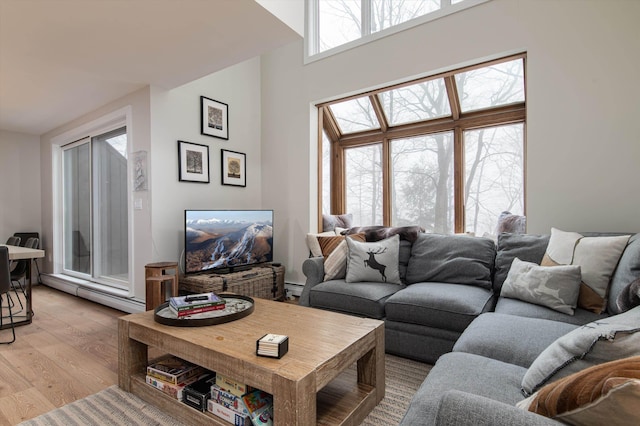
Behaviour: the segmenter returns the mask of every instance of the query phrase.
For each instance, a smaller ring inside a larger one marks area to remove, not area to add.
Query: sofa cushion
[[[413,244],[407,272],[407,283],[435,282],[474,285],[483,288],[490,289],[492,285],[491,279],[493,271],[496,252],[494,242],[487,238],[481,238],[458,235],[420,234]]]
[[[394,236],[377,242],[358,242],[351,238],[346,238],[348,251],[347,258],[347,268],[345,281],[349,283],[366,281],[373,282],[381,282],[401,284],[398,267],[399,259],[399,235]]]
[[[541,265],[546,266],[569,265],[581,265],[582,284],[578,301],[578,306],[596,313],[603,313],[606,307],[606,300],[610,282],[615,269],[629,239],[629,235],[601,237],[586,237],[574,232],[567,232],[552,228],[550,241]]]
[[[309,305],[313,307],[318,308],[342,312],[378,319],[384,318],[385,314],[385,302],[388,297],[404,287],[403,285],[383,283],[373,283],[369,282],[355,283],[347,283],[343,280],[333,280],[320,283],[313,287],[309,293]]]
[[[387,300],[385,309],[388,320],[414,324],[454,331],[461,332],[479,315],[491,308],[493,300],[492,291],[474,286],[444,283],[418,283],[410,285],[396,293]]]
[[[631,283],[640,277],[640,234],[635,234],[630,238],[626,247],[622,255],[612,278],[609,293],[609,298],[607,307],[609,314],[618,314],[625,311],[616,303],[621,292]]]
[[[570,424],[589,425],[606,425],[610,426],[636,424],[640,424],[640,357],[631,357],[620,360],[610,362],[591,367],[547,385],[530,397],[518,403],[517,407]]]
[[[528,368],[539,355],[543,351],[558,338],[575,329],[576,325],[542,319],[515,316],[490,312],[482,314],[469,325],[454,345],[453,351],[471,353],[495,359]],[[523,330],[526,330],[526,344],[522,344]]]
[[[498,235],[497,247],[497,251],[495,263],[495,272],[493,282],[494,290],[499,294],[503,283],[506,278],[514,258],[518,257],[520,260],[540,264],[549,241],[549,235],[517,234],[502,233]]]
[[[596,320],[607,318],[608,314],[598,314],[579,308],[575,309],[574,314],[570,315],[562,313],[540,305],[533,304],[515,299],[500,297],[497,302],[494,311],[498,313],[527,317],[545,319],[579,325],[583,325]]]
[[[523,392],[528,396],[546,384],[591,366],[627,357],[640,355],[640,306],[625,313],[613,316],[603,320],[590,323],[574,330],[559,338],[538,356],[526,373],[522,381]]]
[[[458,390],[485,397],[512,405],[523,399],[520,390],[520,382],[527,369],[521,367],[477,355],[458,352],[444,354],[440,357],[421,386],[413,397],[409,407],[400,424],[404,426],[413,425],[430,425],[435,424],[435,417],[438,409],[440,398],[447,390]]]
[[[580,266],[567,265],[551,267],[543,267],[531,262],[522,261],[516,257],[499,294],[504,297],[509,297],[544,306],[566,314],[573,315],[576,305],[581,282],[581,271]]]

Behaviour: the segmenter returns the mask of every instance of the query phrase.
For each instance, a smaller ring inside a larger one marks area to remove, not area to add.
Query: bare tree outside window
[[[371,0],[371,32],[374,33],[435,11],[441,8],[440,0]]]
[[[345,169],[346,173],[345,186],[347,211],[353,214],[353,225],[383,225],[382,210],[382,146],[378,144],[362,147],[345,149]]]

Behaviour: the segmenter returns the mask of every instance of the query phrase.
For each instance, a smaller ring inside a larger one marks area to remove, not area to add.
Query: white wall
[[[4,243],[8,237],[17,232],[41,232],[41,208],[40,199],[41,193],[40,176],[40,149],[38,136],[0,130],[0,179],[2,183],[0,187],[0,235],[0,243]]]
[[[527,51],[527,121],[526,202],[529,233],[546,233],[553,226],[569,230],[607,231],[640,231],[640,184],[640,119],[640,87],[635,80],[640,73],[639,32],[640,1],[578,1],[494,0],[475,7],[307,65],[302,64],[303,42],[293,43],[262,57],[262,101],[263,197],[265,206],[272,204],[283,221],[276,230],[276,256],[287,266],[287,282],[304,283],[301,264],[308,255],[303,234],[316,229],[316,119],[313,105],[318,102],[420,76],[518,52]]]
[[[169,91],[154,87],[147,87],[117,100],[46,134],[41,137],[43,185],[42,202],[43,209],[42,228],[47,240],[51,241],[53,231],[52,164],[52,151],[51,140],[125,106],[132,108],[132,126],[131,153],[143,150],[148,152],[149,191],[133,192],[132,201],[139,199],[142,203],[142,209],[133,211],[134,266],[134,299],[145,299],[144,264],[158,261],[178,261],[184,245],[184,209],[261,209],[260,120],[260,57],[250,60]],[[207,145],[210,151],[210,184],[204,184],[178,181],[178,140]],[[229,141],[200,135],[200,95],[227,103],[229,107]],[[246,153],[247,187],[221,186],[220,148]],[[52,247],[50,243],[45,248],[48,253],[43,270],[51,272],[53,268],[50,255]]]
[[[152,146],[151,161],[153,261],[179,260],[184,246],[184,209],[262,209],[260,125],[260,58],[254,58],[170,91],[152,88],[151,95]],[[178,140],[209,146],[210,184],[178,181]],[[201,135],[200,108],[200,95],[228,104],[229,136],[227,140]],[[221,186],[221,149],[246,153],[246,187]]]

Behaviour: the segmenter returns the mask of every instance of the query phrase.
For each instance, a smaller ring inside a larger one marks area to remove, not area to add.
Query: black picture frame
[[[228,117],[229,111],[228,104],[202,96],[201,97],[201,134],[226,140],[229,140],[229,122]]]
[[[187,182],[206,183],[210,183],[209,148],[207,145],[198,144],[179,140],[178,145],[179,173],[179,181]]]
[[[246,154],[234,151],[222,149],[221,152],[221,181],[222,185],[246,187]]]

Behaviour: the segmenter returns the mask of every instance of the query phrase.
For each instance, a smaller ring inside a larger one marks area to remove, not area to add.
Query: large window
[[[354,45],[364,43],[379,37],[453,13],[489,0],[307,0],[307,58],[332,50],[340,50],[341,46],[350,47]]]
[[[525,95],[525,55],[517,55],[370,92],[366,94],[319,105],[323,139],[319,145],[323,151],[320,182],[324,182],[321,212],[352,213],[355,225],[382,225],[391,226],[420,225],[429,231],[438,233],[471,232],[480,235],[495,233],[498,218],[503,211],[524,215]]]
[[[127,153],[127,137],[125,127],[80,140],[63,147],[62,180],[63,230],[63,271],[67,274],[96,281],[116,287],[126,288],[128,280],[128,250]]]

